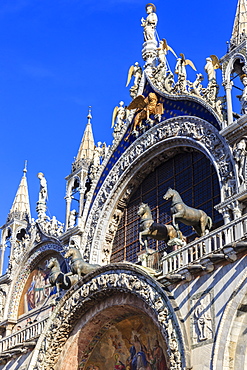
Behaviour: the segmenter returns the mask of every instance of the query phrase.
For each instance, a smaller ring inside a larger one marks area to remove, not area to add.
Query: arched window
[[[128,205],[123,214],[114,240],[111,258],[111,262],[117,262],[124,261],[137,262],[137,255],[140,251],[140,244],[138,239],[139,233],[139,219],[137,212],[140,202],[148,203],[151,209],[154,221],[162,224],[171,223],[170,212],[170,208],[171,202],[163,200],[163,196],[169,187],[176,189],[180,194],[184,202],[188,205],[205,211],[213,220],[213,227],[215,228],[222,224],[222,216],[213,207],[220,202],[220,190],[217,175],[214,167],[206,156],[200,152],[195,150],[181,152],[158,167],[151,173],[147,176],[129,200]],[[191,227],[180,223],[179,227],[189,242],[193,240],[196,236]],[[165,247],[164,242],[149,239],[149,247],[159,251]]]

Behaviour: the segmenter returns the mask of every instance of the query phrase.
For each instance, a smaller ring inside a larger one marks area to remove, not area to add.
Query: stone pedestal
[[[145,67],[146,72],[147,74],[151,74],[155,66],[155,62],[157,55],[157,41],[155,40],[149,40],[143,43],[142,56],[145,62],[146,62]]]
[[[46,212],[47,208],[46,203],[45,201],[38,201],[37,204],[36,210],[38,215],[38,219],[40,220],[44,220],[46,217]]]

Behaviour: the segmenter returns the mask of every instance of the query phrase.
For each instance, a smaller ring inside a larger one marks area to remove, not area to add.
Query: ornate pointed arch
[[[242,61],[243,62],[243,66],[246,70],[247,66],[247,58],[246,53],[244,48],[243,53],[242,50],[237,53],[234,53],[229,60],[226,66],[224,67],[223,65],[224,77],[224,81],[226,82],[230,82],[231,74],[234,68],[234,63],[238,60]],[[246,71],[245,72],[246,74]]]
[[[91,333],[91,342],[86,341],[76,344],[77,350],[77,360],[82,364],[91,354],[96,344],[94,338],[99,339],[102,335],[102,327],[104,330],[103,335],[112,324],[113,319],[119,320],[128,313],[139,312],[146,315],[154,322],[166,345],[168,358],[169,368],[180,370],[184,369],[189,361],[185,349],[181,328],[173,308],[166,294],[159,284],[144,272],[132,264],[117,264],[100,268],[79,281],[74,287],[67,292],[52,314],[35,348],[29,368],[31,370],[48,370],[67,369],[62,366],[62,359],[66,357],[71,344],[75,339],[75,333],[79,331],[85,332],[87,337]],[[75,362],[71,368],[77,368]]]

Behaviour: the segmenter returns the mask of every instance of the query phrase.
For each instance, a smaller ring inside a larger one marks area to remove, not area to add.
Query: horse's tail
[[[206,227],[209,231],[211,229],[213,224],[212,221],[211,217],[208,216],[207,219],[207,223]]]
[[[68,290],[71,286],[71,282],[68,276],[67,276],[61,272],[58,277],[61,284],[60,284],[62,289]]]

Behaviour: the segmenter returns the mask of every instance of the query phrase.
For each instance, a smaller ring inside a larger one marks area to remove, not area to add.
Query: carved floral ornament
[[[111,269],[104,268],[90,276],[88,281],[80,280],[76,286],[66,294],[57,307],[50,318],[45,329],[38,342],[31,363],[30,370],[43,370],[47,369],[52,370],[56,368],[56,363],[64,345],[74,327],[93,302],[99,302],[106,297],[118,292],[130,294],[133,294],[148,305],[156,317],[160,330],[167,345],[170,364],[170,370],[179,370],[184,368],[184,351],[181,334],[176,317],[165,294],[162,290],[150,277],[142,275],[137,269],[123,264],[119,264],[115,266],[111,265]]]
[[[141,136],[131,145],[121,157],[112,169],[103,184],[95,200],[88,218],[84,236],[83,245],[86,245],[83,256],[89,260],[90,252],[92,257],[91,244],[97,249],[98,240],[102,240],[102,231],[106,229],[105,224],[107,209],[112,209],[116,203],[116,199],[120,197],[119,192],[123,193],[123,183],[126,190],[128,187],[128,198],[131,194],[133,189],[129,184],[131,179],[136,174],[135,168],[140,167],[140,163],[141,159],[145,158],[145,164],[152,159],[153,152],[162,152],[171,148],[170,140],[177,140],[177,145],[194,147],[202,151],[209,158],[214,165],[218,174],[220,184],[223,189],[222,196],[225,197],[229,196],[229,192],[233,192],[236,181],[234,174],[232,156],[228,147],[224,139],[219,134],[216,128],[207,122],[196,117],[181,117],[169,119],[156,125]],[[98,225],[105,225],[100,230]],[[98,222],[100,218],[103,222]]]

